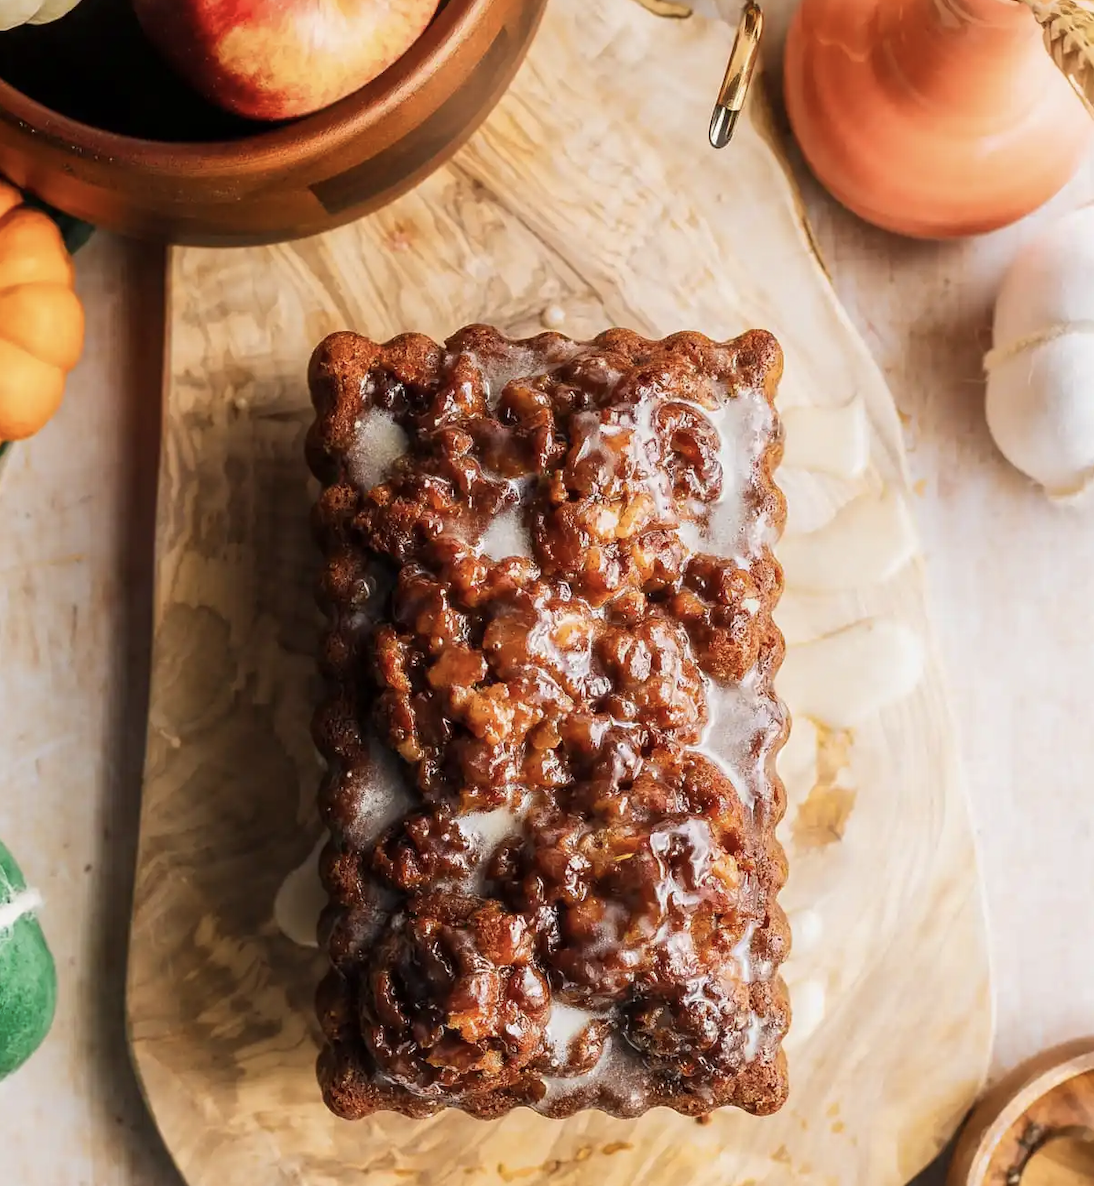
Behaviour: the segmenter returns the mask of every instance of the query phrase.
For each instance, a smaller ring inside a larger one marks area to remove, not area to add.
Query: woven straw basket
[[[1032,0],[1024,0],[1042,27],[1046,49],[1084,103],[1090,113],[1094,116],[1094,12],[1073,0],[1053,0],[1049,3],[1042,4]]]

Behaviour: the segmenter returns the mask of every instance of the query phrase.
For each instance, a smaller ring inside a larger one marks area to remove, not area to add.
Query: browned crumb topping
[[[380,346],[351,334],[335,335],[317,348],[309,376],[317,413],[308,458],[324,484],[315,519],[327,562],[319,594],[332,623],[322,656],[329,694],[316,719],[316,740],[330,765],[321,800],[333,834],[323,868],[332,903],[324,921],[333,968],[319,996],[328,1045],[319,1071],[328,1104],[350,1118],[384,1107],[420,1116],[450,1105],[487,1117],[524,1103],[556,1116],[590,1105],[628,1116],[660,1102],[693,1114],[731,1103],[762,1113],[780,1106],[787,1086],[779,1043],[789,1015],[777,968],[789,940],[775,897],[785,872],[773,831],[783,804],[772,761],[786,726],[769,686],[783,649],[770,615],[782,581],[768,545],[782,523],[783,501],[770,480],[780,443],[771,405],[781,363],[774,340],[758,331],[723,345],[686,333],[654,343],[619,330],[582,345],[553,334],[516,344],[483,327],[468,327],[442,348],[413,334]],[[758,770],[746,788],[703,744],[714,723],[710,689],[749,681],[763,714],[739,723],[739,763]],[[747,397],[757,406],[755,462],[738,490],[716,422],[720,409]],[[695,545],[726,498],[739,498],[748,532],[723,556]],[[374,482],[366,460],[383,433],[403,432],[408,447]],[[383,774],[375,743],[398,755],[398,771]],[[581,1008],[576,1025],[552,1027],[552,1013]],[[491,537],[498,523],[513,527],[496,556]]]

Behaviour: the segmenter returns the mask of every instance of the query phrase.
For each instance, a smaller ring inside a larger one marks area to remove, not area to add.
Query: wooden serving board
[[[265,1186],[551,1184],[590,1186],[901,1185],[938,1151],[976,1095],[987,1066],[992,1025],[986,944],[974,848],[917,561],[872,587],[787,602],[791,644],[865,618],[897,619],[926,642],[926,669],[910,693],[842,735],[799,722],[817,742],[805,772],[789,777],[790,808],[783,834],[793,871],[782,902],[822,940],[790,963],[800,1037],[791,1044],[792,1099],[779,1115],[761,1120],[726,1111],[701,1124],[658,1109],[633,1122],[587,1113],[560,1124],[523,1111],[489,1124],[453,1112],[422,1123],[388,1115],[350,1125],[325,1112],[313,1076],[317,1037],[311,997],[324,960],[284,938],[273,922],[272,903],[285,874],[305,859],[320,832],[313,803],[318,771],[309,736],[318,625],[310,590],[318,559],[308,532],[309,491],[301,450],[310,413],[303,372],[312,346],[330,330],[351,326],[380,339],[411,328],[442,338],[465,322],[488,321],[521,336],[552,322],[576,338],[619,324],[653,337],[686,327],[723,339],[755,324],[775,331],[788,356],[782,406],[864,403],[869,421],[869,469],[854,483],[799,472],[785,475],[793,530],[819,525],[862,488],[907,490],[898,416],[881,376],[842,311],[813,252],[779,143],[761,102],[723,154],[705,146],[705,129],[731,33],[702,19],[662,20],[628,0],[553,0],[533,52],[501,106],[453,163],[378,215],[339,232],[289,245],[231,251],[180,248],[171,254],[165,428],[161,463],[153,678],[127,1006],[135,1061],[150,1106],[189,1186],[261,1181]]]

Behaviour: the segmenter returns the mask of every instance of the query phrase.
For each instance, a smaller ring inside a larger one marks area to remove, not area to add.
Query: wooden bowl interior
[[[947,1186],[995,1186],[1002,1183],[1024,1181],[1024,1168],[1041,1145],[1055,1136],[1094,1130],[1094,1038],[1082,1038],[1044,1052],[1015,1069],[996,1084],[977,1104],[959,1137],[948,1172]]]
[[[174,74],[144,36],[133,13],[130,0],[83,0],[60,21],[41,26],[26,26],[0,33],[0,79],[50,110],[97,129],[144,140],[172,143],[206,143],[239,140],[285,125],[252,121],[224,112],[202,98]]]

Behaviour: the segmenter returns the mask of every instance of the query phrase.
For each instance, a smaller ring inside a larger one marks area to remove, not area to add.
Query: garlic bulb
[[[986,412],[989,429],[1001,452],[1011,464],[1040,484],[1051,498],[1068,499],[1085,492],[1094,480],[1094,207],[1084,207],[1062,218],[1020,252],[1005,278],[994,309],[993,348],[985,358],[987,378]]]
[[[0,30],[8,30],[26,24],[45,24],[56,20],[65,15],[75,7],[79,0],[0,0]]]

